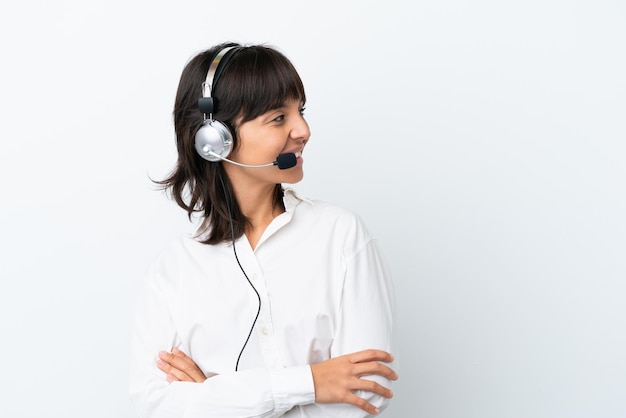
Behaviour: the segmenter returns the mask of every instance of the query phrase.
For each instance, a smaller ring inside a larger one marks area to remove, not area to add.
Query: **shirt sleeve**
[[[131,340],[130,395],[139,416],[143,418],[270,417],[279,417],[296,405],[302,405],[314,402],[314,386],[309,365],[271,370],[262,368],[221,374],[210,377],[202,383],[184,382],[168,383],[163,372],[158,369],[156,365],[158,352],[175,346],[179,338],[170,314],[167,297],[154,279],[154,269],[150,269],[146,282],[139,291]]]
[[[390,271],[374,240],[369,240],[364,246],[353,253],[344,254],[344,263],[345,271],[339,321],[334,341],[331,348],[331,358],[367,349],[380,349],[394,354],[394,360],[389,366],[397,372],[399,363],[399,357],[396,351],[395,322],[395,296]],[[301,407],[304,417],[326,417],[359,418],[372,416],[356,406],[345,404],[314,404]],[[357,391],[355,394],[373,404],[382,412],[388,405],[390,400],[366,391]],[[365,376],[361,378],[375,381],[385,387],[392,389],[392,381],[379,376]]]

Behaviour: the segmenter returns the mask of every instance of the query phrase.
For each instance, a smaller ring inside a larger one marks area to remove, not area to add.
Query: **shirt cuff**
[[[315,402],[315,389],[311,370],[309,365],[292,367],[270,371],[270,382],[273,394],[276,410],[288,410],[297,405],[301,405],[310,404]]]

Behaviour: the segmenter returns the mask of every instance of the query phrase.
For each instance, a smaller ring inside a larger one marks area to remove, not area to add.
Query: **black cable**
[[[229,198],[220,172],[218,170],[218,176],[224,192],[229,218],[231,233],[231,237],[234,254],[236,260],[238,264],[240,269],[248,282],[254,291],[258,299],[258,309],[256,315],[246,339],[244,343],[238,356],[235,368],[235,371],[238,371],[238,367],[240,359],[244,350],[248,343],[256,323],[260,314],[261,308],[261,299],[259,294],[257,290],[252,283],[249,278],[242,266],[238,258],[235,245],[235,239],[234,228],[232,218],[232,214],[229,202]]]

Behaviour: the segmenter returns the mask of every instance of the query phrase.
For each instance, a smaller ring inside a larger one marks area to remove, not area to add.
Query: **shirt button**
[[[262,329],[262,331],[263,335],[267,336],[268,335],[272,332],[271,331],[270,327],[266,326],[265,325]]]
[[[258,279],[258,275],[257,273],[253,273],[251,276],[251,280],[253,281],[257,281]]]

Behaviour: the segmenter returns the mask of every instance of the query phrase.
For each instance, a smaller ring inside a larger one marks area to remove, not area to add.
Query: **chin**
[[[299,182],[303,179],[303,173],[301,170],[299,174],[293,173],[293,175],[287,176],[283,179],[282,183],[293,184],[295,184]]]

